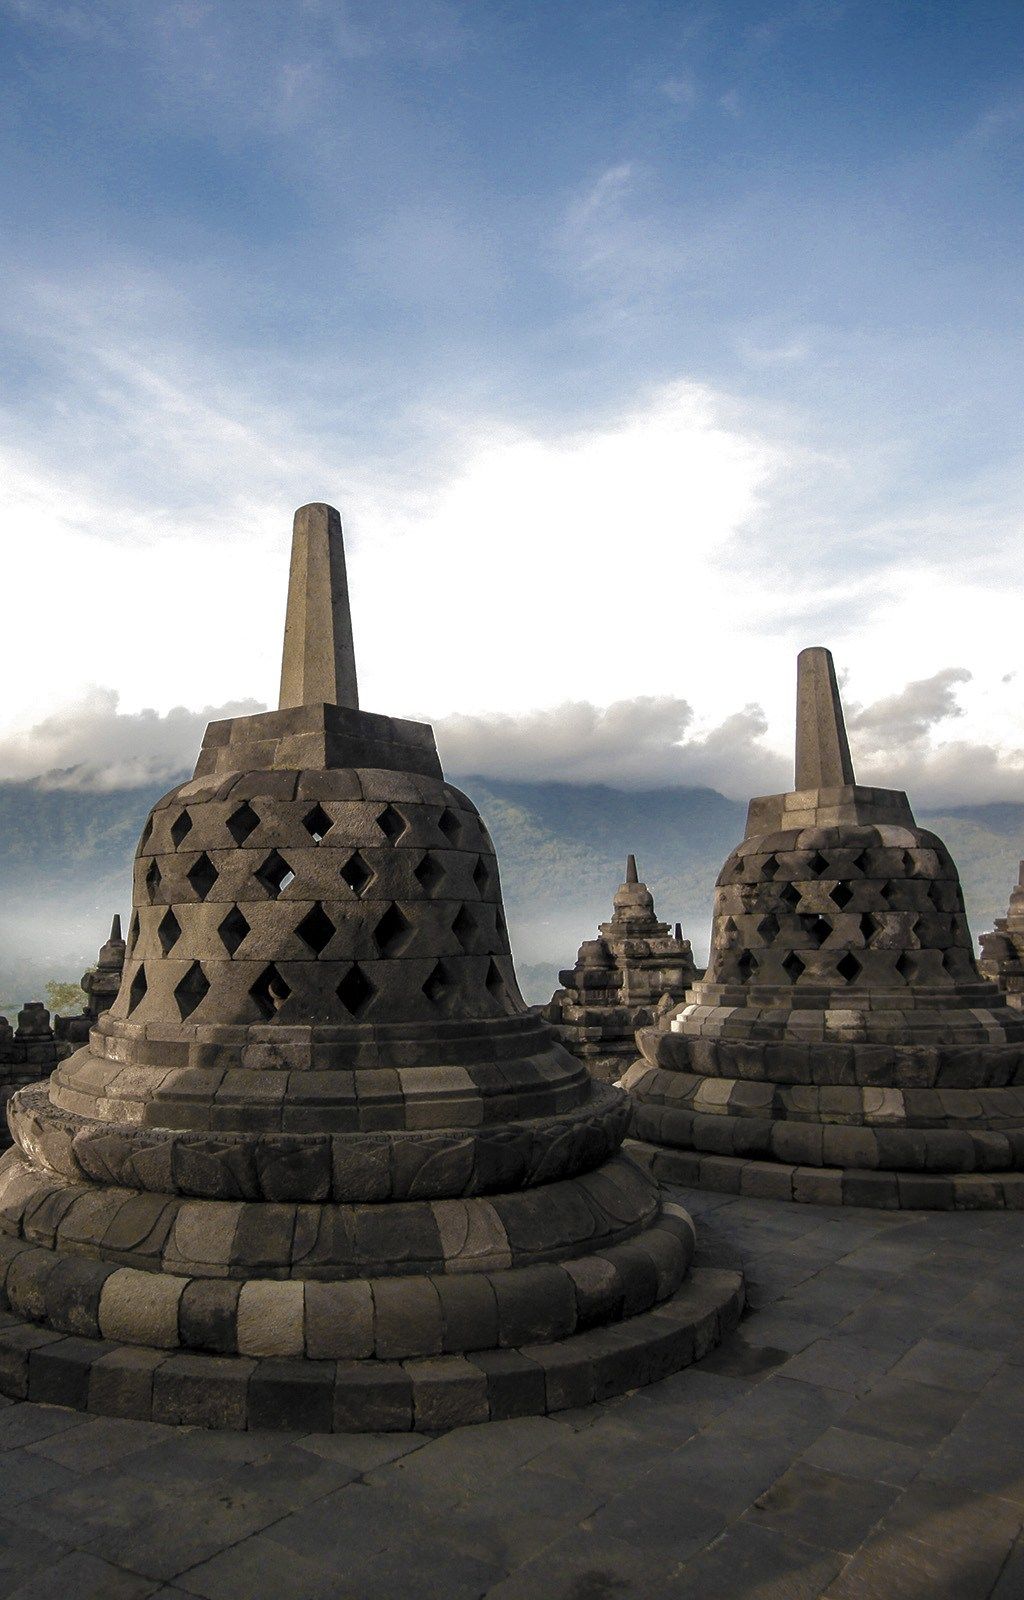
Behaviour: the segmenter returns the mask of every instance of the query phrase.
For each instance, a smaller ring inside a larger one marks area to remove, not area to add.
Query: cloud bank
[[[682,697],[641,695],[600,706],[582,699],[516,714],[500,712],[456,713],[433,720],[444,769],[454,777],[604,785],[623,790],[707,786],[736,799],[784,790],[792,783],[792,755],[772,745],[762,706],[751,702],[716,722],[699,719],[691,703]],[[173,783],[192,770],[207,721],[265,710],[258,701],[240,701],[194,710],[179,706],[167,712],[122,710],[116,690],[98,687],[29,728],[0,737],[0,780],[95,792]],[[949,667],[865,705],[849,697],[847,719],[858,779],[864,783],[907,789],[913,801],[927,805],[1024,800],[1024,750],[970,739],[944,737],[944,725],[965,717],[956,692],[972,680],[964,667]]]
[[[266,709],[256,701],[239,701],[192,711],[180,705],[161,715],[149,708],[134,713],[120,711],[117,691],[95,686],[79,699],[24,730],[10,733],[0,739],[0,781],[35,781],[39,787],[101,792],[171,783],[193,767],[207,722]]]

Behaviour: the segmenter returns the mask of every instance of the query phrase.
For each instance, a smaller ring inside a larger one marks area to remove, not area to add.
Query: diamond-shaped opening
[[[880,925],[875,917],[870,913],[865,912],[860,919],[860,931],[866,943],[868,943],[877,931]]]
[[[896,971],[905,982],[912,982],[916,975],[916,963],[912,955],[905,951],[900,953],[894,965]]]
[[[295,875],[289,865],[275,848],[267,857],[255,874],[272,898],[276,899],[294,881]]]
[[[953,977],[964,976],[969,976],[972,963],[964,951],[954,947],[946,950],[942,953],[941,962],[942,967]]]
[[[816,850],[808,862],[808,870],[815,877],[819,877],[828,869],[828,861],[820,852]]]
[[[336,926],[325,911],[321,903],[317,902],[295,928],[296,933],[313,953],[319,956],[326,947],[336,931]]]
[[[147,846],[152,834],[154,824],[152,814],[147,819],[137,848],[139,852],[143,851]]]
[[[473,881],[481,898],[486,894],[490,884],[490,873],[484,859],[481,855],[477,860],[473,873]]]
[[[854,858],[853,865],[855,870],[863,874],[867,873],[869,862],[866,851],[862,851]]]
[[[772,943],[780,931],[780,924],[774,913],[769,913],[757,924],[757,932],[760,938],[767,944]]]
[[[130,920],[126,951],[133,950],[138,940],[140,928],[139,916],[137,911],[134,911]]]
[[[199,962],[194,962],[175,988],[174,995],[181,1019],[185,1020],[194,1012],[210,989],[210,985]]]
[[[862,970],[862,965],[851,951],[847,951],[838,962],[836,970],[846,983],[851,983],[858,977]]]
[[[394,958],[407,946],[412,926],[399,907],[393,902],[383,914],[373,931],[373,938],[378,954],[383,958]]]
[[[927,891],[928,897],[934,908],[938,911],[944,910],[944,897],[943,892],[939,884],[936,880],[932,880]]]
[[[236,904],[229,912],[218,927],[218,934],[228,954],[233,956],[250,931],[250,924]]]
[[[757,971],[759,964],[751,951],[744,950],[737,963],[740,981],[745,983],[749,981]]]
[[[259,816],[248,802],[243,802],[232,814],[227,820],[226,825],[236,845],[241,846],[254,830],[258,827],[260,820]]]
[[[492,957],[485,979],[485,984],[490,994],[496,1001],[503,1002],[506,997],[506,986],[501,973],[496,963]]]
[[[463,904],[452,923],[452,930],[464,950],[468,950],[477,929],[477,921],[467,907]]]
[[[177,849],[182,842],[192,830],[193,822],[187,810],[181,812],[172,825],[170,831],[171,839]]]
[[[376,992],[373,985],[357,963],[353,963],[337,987],[337,996],[352,1016],[357,1018],[364,1013]]]
[[[204,901],[211,891],[219,875],[215,866],[204,851],[187,874],[188,879],[199,899]]]
[[[904,871],[908,876],[914,874],[915,864],[914,858],[908,851],[904,850],[901,858]]]
[[[180,924],[174,914],[172,909],[168,908],[158,927],[158,937],[164,955],[168,955],[179,939],[181,934]]]
[[[151,905],[162,881],[162,876],[157,862],[155,858],[151,863],[144,880]]]
[[[816,947],[820,948],[830,936],[833,930],[831,925],[827,919],[821,916],[814,915],[800,918],[801,924],[805,933]]]
[[[439,961],[432,970],[422,986],[422,991],[428,1000],[437,1005],[442,1004],[452,990],[452,984],[448,973],[443,964]]]
[[[741,876],[745,869],[745,863],[742,857],[737,857],[734,861],[731,870],[734,877]]]
[[[795,908],[800,902],[801,896],[799,891],[793,882],[787,882],[780,891],[780,900],[786,905],[791,908]]]
[[[880,887],[878,891],[879,898],[888,904],[893,897],[894,892],[892,882],[886,881]]]
[[[830,890],[830,897],[839,909],[843,911],[853,898],[853,891],[848,883],[839,882]]]
[[[450,808],[446,807],[438,820],[438,827],[452,845],[456,844],[462,834],[462,825],[457,816]]]
[[[414,875],[424,891],[429,894],[439,885],[445,875],[444,869],[433,855],[428,850],[414,869]]]
[[[774,879],[779,869],[779,864],[775,854],[770,854],[762,865],[761,872],[762,879],[769,881]]]
[[[786,973],[790,982],[795,984],[806,969],[806,965],[796,952],[790,952],[782,963],[782,968]]]
[[[408,825],[406,821],[397,810],[389,804],[376,818],[377,825],[390,843],[394,844],[404,834]]]
[[[373,869],[369,866],[359,852],[355,851],[348,859],[340,870],[340,876],[357,897],[361,897],[364,892],[374,877]]]
[[[334,825],[334,821],[318,802],[306,815],[303,819],[303,825],[315,843],[319,844]]]
[[[148,986],[144,966],[140,966],[134,976],[129,988],[127,1011],[129,1015],[136,1009],[145,996]]]
[[[274,964],[272,963],[265,967],[249,991],[258,1009],[265,1020],[270,1020],[281,1008],[289,997],[291,989]]]

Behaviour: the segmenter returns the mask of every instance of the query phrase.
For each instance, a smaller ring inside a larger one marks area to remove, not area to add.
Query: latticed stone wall
[[[395,786],[351,769],[301,780],[314,793],[296,795],[297,773],[267,794],[265,780],[236,780],[226,798],[203,799],[181,792],[155,812],[137,857],[125,981],[112,1015],[140,1022],[177,1013],[182,1022],[216,1017],[220,1024],[316,1018],[318,1025],[367,1021],[386,1014],[389,1022],[506,1013],[519,1002],[503,915],[494,849],[478,814],[458,791],[428,779],[407,780],[402,801],[373,794]]]
[[[945,988],[977,981],[971,935],[956,867],[940,839],[932,833],[884,825],[794,831],[745,840],[729,857],[717,881],[711,960],[705,982],[728,989],[752,983],[788,990],[825,989],[847,1001],[877,988],[905,991],[919,986]]]

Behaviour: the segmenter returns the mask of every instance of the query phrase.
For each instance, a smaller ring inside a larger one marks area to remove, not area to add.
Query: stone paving
[[[651,1388],[584,1410],[460,1429],[446,1435],[304,1435],[212,1433],[84,1416],[57,1408],[7,1401],[0,1408],[0,1597],[124,1600],[192,1595],[212,1600],[350,1600],[393,1595],[459,1600],[687,1600],[1020,1600],[1024,1586],[1024,1214],[846,1211],[676,1190],[698,1221],[703,1260],[744,1263],[751,1306],[738,1332],[703,1362]]]

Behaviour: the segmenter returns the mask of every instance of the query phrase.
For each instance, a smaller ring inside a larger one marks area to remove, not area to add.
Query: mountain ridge
[[[610,913],[612,896],[623,876],[626,854],[634,852],[663,921],[680,921],[699,961],[706,953],[714,881],[727,854],[742,836],[747,806],[705,786],[623,790],[610,785],[495,779],[473,774],[452,778],[480,808],[497,848],[513,948],[524,991],[531,1000],[546,1000],[580,945]],[[0,995],[4,999],[35,997],[47,979],[73,979],[93,960],[115,910],[127,912],[130,902],[131,860],[148,810],[170,785],[99,792],[45,788],[30,782],[0,782]],[[1024,850],[1024,802],[919,809],[919,821],[942,835],[961,870],[971,927],[976,936],[1003,914]]]

